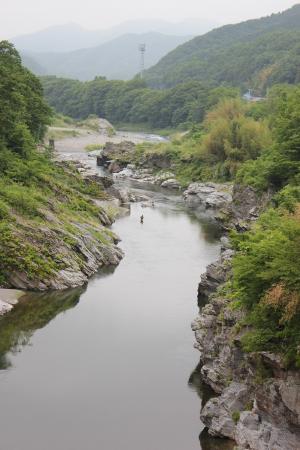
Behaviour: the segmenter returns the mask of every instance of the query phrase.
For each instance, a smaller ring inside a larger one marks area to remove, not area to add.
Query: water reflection
[[[199,364],[192,373],[189,379],[188,383],[189,387],[195,391],[198,395],[201,401],[201,410],[210,398],[216,397],[216,393],[212,390],[210,386],[203,382],[201,371],[201,364]],[[235,448],[235,444],[232,440],[228,439],[222,439],[213,437],[209,435],[207,428],[204,428],[199,437],[200,445],[201,450],[232,450]]]
[[[24,345],[28,345],[31,337],[36,330],[44,327],[59,314],[67,310],[76,306],[85,288],[79,288],[60,292],[55,291],[44,293],[29,293],[24,296],[19,304],[8,314],[0,318],[0,370],[8,369],[11,365],[8,355],[9,351],[14,354],[20,351]]]
[[[202,450],[234,450],[235,446],[235,442],[229,439],[225,439],[215,438],[209,435],[207,429],[205,428],[201,433],[199,437],[200,442],[200,446]]]
[[[198,395],[201,401],[201,407],[202,409],[209,399],[216,396],[216,393],[212,390],[210,386],[203,382],[202,376],[201,373],[201,364],[199,364],[195,369],[190,376],[188,383],[189,387],[195,391]]]

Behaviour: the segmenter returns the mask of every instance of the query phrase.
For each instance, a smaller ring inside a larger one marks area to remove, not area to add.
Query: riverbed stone
[[[177,190],[181,188],[181,186],[179,182],[174,178],[172,179],[168,179],[164,181],[161,183],[161,187],[171,189]]]

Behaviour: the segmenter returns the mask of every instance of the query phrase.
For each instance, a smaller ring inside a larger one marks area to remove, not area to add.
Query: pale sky
[[[22,0],[0,0],[0,39],[7,39],[20,34],[32,32],[53,25],[63,24],[69,22],[74,22],[90,29],[103,29],[127,20],[133,20],[143,18],[157,18],[175,22],[188,18],[205,18],[214,19],[221,23],[230,23],[259,17],[284,10],[299,2],[299,0],[147,0]]]

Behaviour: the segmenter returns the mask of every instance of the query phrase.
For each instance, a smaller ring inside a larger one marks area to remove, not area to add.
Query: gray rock
[[[214,398],[208,401],[201,412],[201,419],[205,425],[209,428],[209,432],[212,436],[221,437],[227,437],[235,440],[235,432],[236,424],[233,418],[235,414],[243,410],[245,405],[249,399],[248,387],[240,383],[232,383],[229,387],[225,389],[220,397]]]
[[[1,316],[9,312],[13,307],[14,306],[10,304],[6,302],[5,302],[0,299],[0,316]]]
[[[241,412],[240,419],[235,430],[234,437],[240,449],[263,450],[295,450],[299,449],[299,436],[289,431],[262,420],[258,414],[248,411]]]
[[[215,292],[216,288],[222,284],[230,271],[230,260],[233,252],[229,249],[223,252],[218,263],[209,267],[202,287],[207,288],[208,302],[202,307],[199,315],[192,324],[196,340],[195,347],[200,351],[201,373],[202,380],[221,396],[208,401],[201,412],[201,418],[213,436],[228,437],[236,441],[238,450],[250,449],[255,450],[295,450],[299,448],[300,438],[300,372],[296,370],[287,370],[280,356],[269,352],[262,352],[247,354],[243,352],[240,340],[246,330],[241,327],[238,331],[234,328],[236,324],[242,324],[246,313],[241,309],[233,309],[230,304],[230,300],[215,294],[211,295],[208,291]],[[263,367],[268,376],[262,384],[257,381],[257,376]]]
[[[177,190],[181,188],[181,186],[179,182],[175,179],[167,179],[167,180],[162,182],[161,185],[161,187],[166,188]]]
[[[121,166],[117,161],[114,160],[110,162],[108,166],[108,171],[111,173],[118,173],[122,171],[122,167]]]
[[[233,186],[229,185],[212,183],[193,183],[188,186],[187,190],[183,193],[183,197],[187,204],[191,206],[201,206],[205,209],[219,210],[222,208],[231,206],[232,200],[232,194]]]

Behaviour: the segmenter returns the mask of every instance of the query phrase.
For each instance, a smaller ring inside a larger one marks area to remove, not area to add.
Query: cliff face
[[[228,299],[212,293],[218,286],[217,282],[210,287],[211,293],[207,304],[202,307],[199,316],[193,321],[192,328],[195,332],[196,342],[195,346],[201,353],[201,377],[208,384],[218,396],[209,400],[201,411],[201,419],[213,436],[227,437],[235,440],[239,449],[272,450],[296,450],[300,445],[300,372],[295,370],[286,370],[280,356],[267,352],[248,353],[243,352],[240,341],[244,331],[238,324],[243,318],[243,310],[233,310]],[[219,274],[223,274],[223,283],[229,272],[228,251],[224,253],[219,261],[207,269],[206,278],[216,280],[214,273],[217,269]],[[207,286],[203,292],[201,283],[199,290],[203,298],[209,294]],[[220,285],[222,284],[222,275],[218,279]]]
[[[203,381],[212,388],[216,395],[205,404],[201,412],[201,418],[212,436],[225,437],[235,440],[239,449],[266,450],[295,450],[300,448],[300,371],[286,369],[279,355],[267,352],[245,353],[242,348],[241,339],[246,330],[241,324],[245,314],[244,310],[234,308],[226,295],[219,294],[220,288],[231,276],[231,259],[234,253],[229,247],[228,239],[224,238],[220,260],[208,266],[206,273],[202,275],[199,287],[199,297],[200,314],[191,325],[196,337],[195,346],[201,353],[199,370]],[[248,228],[251,221],[258,217],[270,199],[270,193],[258,198],[252,189],[235,186],[232,191],[232,199],[228,205],[223,204],[221,209],[226,210],[226,223],[224,228],[233,227],[241,231]],[[220,216],[220,209],[213,208],[216,218]],[[200,203],[207,208],[207,203],[202,198]]]
[[[238,231],[243,231],[249,228],[251,222],[255,221],[270,201],[272,197],[272,192],[268,191],[260,195],[251,187],[238,185],[210,183],[191,183],[183,194],[184,200],[189,206],[201,209],[216,219],[224,230],[235,229]]]

